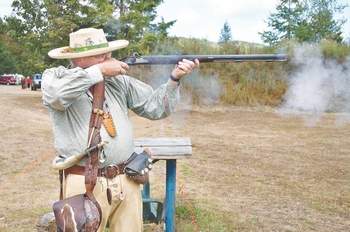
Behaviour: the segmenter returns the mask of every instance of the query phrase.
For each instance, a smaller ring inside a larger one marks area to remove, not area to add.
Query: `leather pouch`
[[[135,182],[138,184],[144,184],[148,182],[149,178],[148,171],[150,171],[152,167],[152,160],[149,155],[145,152],[143,152],[139,154],[134,152],[126,162],[125,171],[124,169],[125,174]]]
[[[146,152],[143,152],[139,154],[134,152],[126,162],[125,170],[125,174],[129,176],[134,176],[143,175],[149,171],[152,167],[152,161],[149,156]]]
[[[54,213],[58,232],[73,232],[77,231],[82,232],[92,232],[97,231],[100,225],[102,216],[101,209],[99,205],[96,201],[92,200],[85,194],[79,194],[54,203],[53,208]]]

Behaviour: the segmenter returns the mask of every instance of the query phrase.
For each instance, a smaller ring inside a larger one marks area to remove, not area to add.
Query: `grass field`
[[[350,125],[340,125],[336,123],[336,114],[327,114],[313,127],[306,126],[301,118],[293,117],[283,117],[275,112],[273,108],[256,108],[225,106],[201,107],[187,105],[179,108],[177,113],[163,121],[153,122],[130,114],[134,125],[135,137],[186,136],[191,137],[194,146],[192,159],[178,161],[177,192],[177,231],[333,231],[350,231]],[[41,93],[28,91],[12,86],[0,86],[0,212],[0,231],[35,231],[35,225],[40,215],[49,211],[52,203],[58,198],[58,183],[57,174],[49,167],[54,154],[51,126],[46,110],[41,104]],[[152,195],[157,198],[163,198],[165,171],[164,163],[159,162],[152,173]]]

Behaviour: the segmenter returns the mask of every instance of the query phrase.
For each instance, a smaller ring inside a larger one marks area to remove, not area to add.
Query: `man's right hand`
[[[104,77],[111,77],[119,75],[123,75],[126,74],[129,68],[129,66],[125,63],[117,60],[113,58],[110,58],[101,63],[97,64],[101,71]]]

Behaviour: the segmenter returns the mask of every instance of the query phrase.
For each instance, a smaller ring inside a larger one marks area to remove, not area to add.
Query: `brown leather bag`
[[[88,156],[85,165],[85,187],[86,191],[85,194],[80,194],[64,199],[63,198],[62,186],[63,178],[63,171],[60,172],[60,180],[61,184],[60,201],[55,202],[53,206],[58,232],[96,232],[101,224],[102,214],[101,208],[99,204],[96,200],[93,194],[93,190],[95,186],[98,172],[99,154],[99,149],[94,149]],[[101,142],[100,131],[102,119],[103,106],[105,95],[105,86],[103,81],[93,86],[90,90],[93,95],[92,111],[90,119],[88,139],[88,147],[90,148],[95,146]]]

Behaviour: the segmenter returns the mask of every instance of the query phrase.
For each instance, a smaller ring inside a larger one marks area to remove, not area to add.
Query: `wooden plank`
[[[187,137],[159,137],[155,138],[146,137],[142,138],[138,138],[134,140],[134,143],[136,147],[152,147],[171,146],[191,146],[191,139]]]
[[[156,159],[180,159],[190,157],[192,154],[192,147],[190,146],[178,146],[176,147],[149,147],[151,150],[153,154],[153,158]],[[139,153],[143,151],[144,147],[135,147],[135,152]]]
[[[181,159],[189,157],[192,155],[192,147],[190,138],[186,137],[160,137],[154,138],[146,137],[144,138],[138,138],[134,140],[135,148],[135,152],[139,153],[142,152],[145,147],[150,148],[153,153],[153,159]]]

